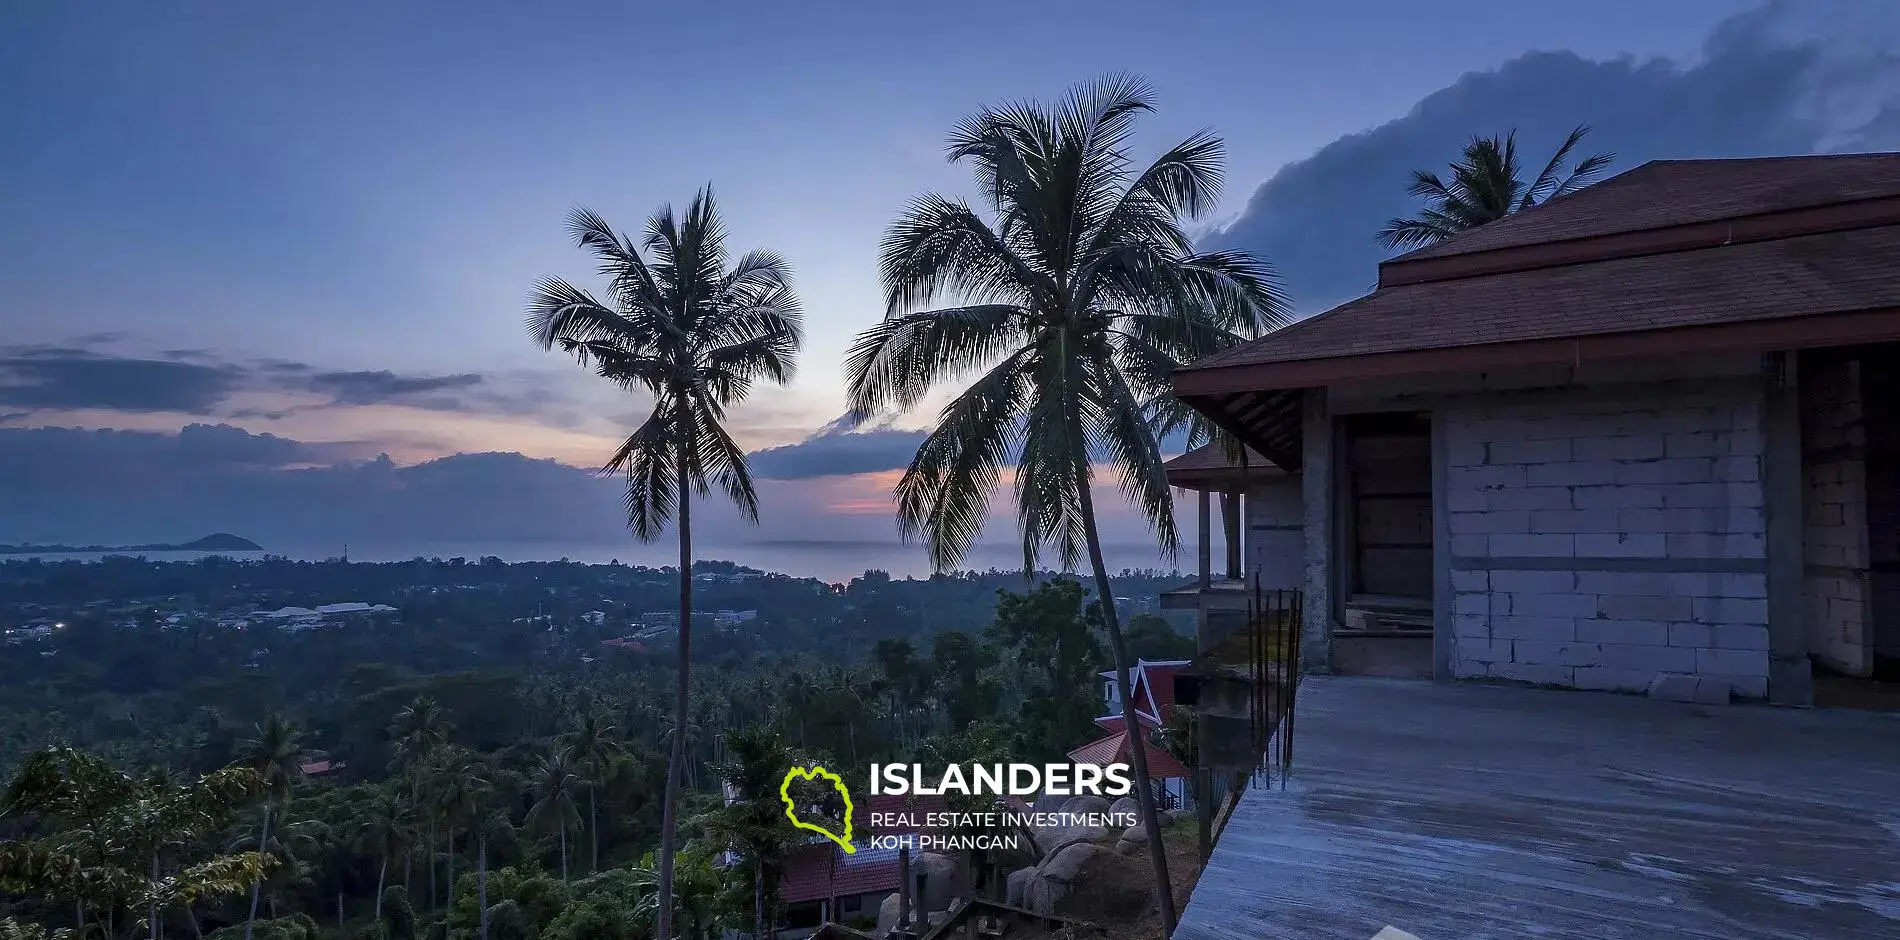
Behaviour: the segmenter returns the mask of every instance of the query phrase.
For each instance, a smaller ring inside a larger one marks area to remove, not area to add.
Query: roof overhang
[[[1304,390],[1349,382],[1432,375],[1480,373],[1536,366],[1571,365],[1674,356],[1779,351],[1900,341],[1900,306],[1880,309],[1498,343],[1184,369],[1173,375],[1174,390],[1187,404],[1288,472],[1298,472],[1301,456],[1301,415]]]

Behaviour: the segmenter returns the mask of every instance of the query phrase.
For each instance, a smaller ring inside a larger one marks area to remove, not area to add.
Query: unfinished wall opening
[[[1428,676],[1433,672],[1430,639],[1433,624],[1434,566],[1431,431],[1428,414],[1401,412],[1344,416],[1339,427],[1337,567],[1338,627],[1335,644],[1337,669],[1342,672],[1387,675]]]
[[[1808,351],[1800,360],[1803,491],[1804,630],[1816,673],[1815,704],[1900,708],[1900,373],[1900,343]]]

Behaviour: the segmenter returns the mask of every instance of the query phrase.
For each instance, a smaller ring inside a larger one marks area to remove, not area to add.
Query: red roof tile
[[[948,811],[948,803],[942,795],[918,796],[880,794],[868,797],[855,806],[853,824],[855,853],[848,855],[828,840],[807,846],[787,858],[780,886],[781,898],[787,902],[801,902],[866,893],[895,891],[898,886],[897,850],[873,848],[865,836],[916,834],[929,814]],[[915,825],[873,827],[872,819],[891,818],[900,815]]]
[[[1068,757],[1076,764],[1104,765],[1131,762],[1132,754],[1127,733],[1119,731],[1069,752]],[[1150,779],[1184,778],[1190,776],[1189,770],[1174,756],[1150,743],[1143,742]]]

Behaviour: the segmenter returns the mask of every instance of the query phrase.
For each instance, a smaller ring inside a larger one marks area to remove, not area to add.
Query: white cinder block
[[[1696,669],[1698,650],[1692,649],[1662,646],[1603,644],[1601,648],[1601,665],[1634,669],[1647,669],[1654,672],[1694,673]]]
[[[1696,649],[1714,646],[1714,638],[1713,627],[1705,624],[1685,623],[1668,624],[1668,645]]]
[[[1579,618],[1584,617],[1596,617],[1598,598],[1589,595],[1569,594],[1513,593],[1499,596],[1508,597],[1510,613],[1515,616]]]
[[[1490,586],[1495,591],[1513,593],[1569,593],[1574,591],[1578,582],[1579,574],[1569,571],[1517,570],[1499,570],[1490,572]]]
[[[1693,612],[1692,598],[1648,595],[1605,595],[1596,598],[1597,608],[1603,618],[1670,622],[1691,620]]]
[[[1449,514],[1449,529],[1454,534],[1526,533],[1531,532],[1529,511],[1489,511],[1485,512],[1453,512]]]
[[[1549,463],[1530,467],[1527,473],[1527,484],[1532,487],[1590,485],[1608,485],[1626,481],[1619,480],[1620,470],[1616,464],[1610,461],[1595,460],[1591,461],[1572,461]]]
[[[1763,599],[1731,598],[1693,598],[1692,602],[1694,614],[1692,618],[1666,618],[1671,619],[1692,619],[1696,622],[1718,624],[1745,624],[1758,625],[1767,623],[1767,601]]]
[[[1576,553],[1578,557],[1621,558],[1666,558],[1667,550],[1665,536],[1659,533],[1649,534],[1623,534],[1592,533],[1576,535]]]
[[[1491,595],[1484,593],[1460,593],[1454,597],[1454,614],[1491,614]]]
[[[1575,623],[1576,639],[1586,643],[1656,646],[1670,645],[1669,636],[1670,625],[1658,621],[1590,619],[1578,619]]]
[[[1601,649],[1598,644],[1581,642],[1555,643],[1531,640],[1514,641],[1515,662],[1529,664],[1552,664],[1566,666],[1594,666],[1600,663]]]
[[[1454,569],[1451,573],[1452,587],[1454,591],[1485,591],[1490,589],[1490,573],[1483,570],[1476,570]]]
[[[1572,502],[1577,509],[1603,509],[1614,510],[1659,507],[1663,506],[1663,486],[1638,484],[1637,485],[1617,486],[1579,487],[1572,490]]]
[[[1764,650],[1702,649],[1695,651],[1697,660],[1696,671],[1705,675],[1768,676],[1769,653]]]
[[[1712,646],[1721,649],[1764,651],[1769,649],[1769,632],[1767,626],[1721,624],[1712,626]]]
[[[1537,440],[1496,441],[1488,445],[1488,463],[1499,465],[1524,464],[1539,464],[1571,460],[1571,441],[1566,438]]]
[[[1492,616],[1490,627],[1492,637],[1501,638],[1556,641],[1570,641],[1576,639],[1573,619],[1560,617],[1511,616]]]
[[[1679,593],[1671,582],[1671,575],[1659,572],[1581,571],[1576,574],[1576,589],[1578,593],[1589,594],[1645,595],[1664,595]]]
[[[1575,536],[1568,534],[1495,534],[1486,536],[1489,554],[1494,557],[1572,557],[1575,553]]]

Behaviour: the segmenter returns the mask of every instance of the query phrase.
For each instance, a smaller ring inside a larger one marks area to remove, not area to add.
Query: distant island
[[[123,552],[257,552],[263,550],[261,546],[247,539],[227,533],[215,533],[187,543],[177,544],[155,544],[110,546],[102,545],[71,546],[67,545],[0,545],[0,555]]]

